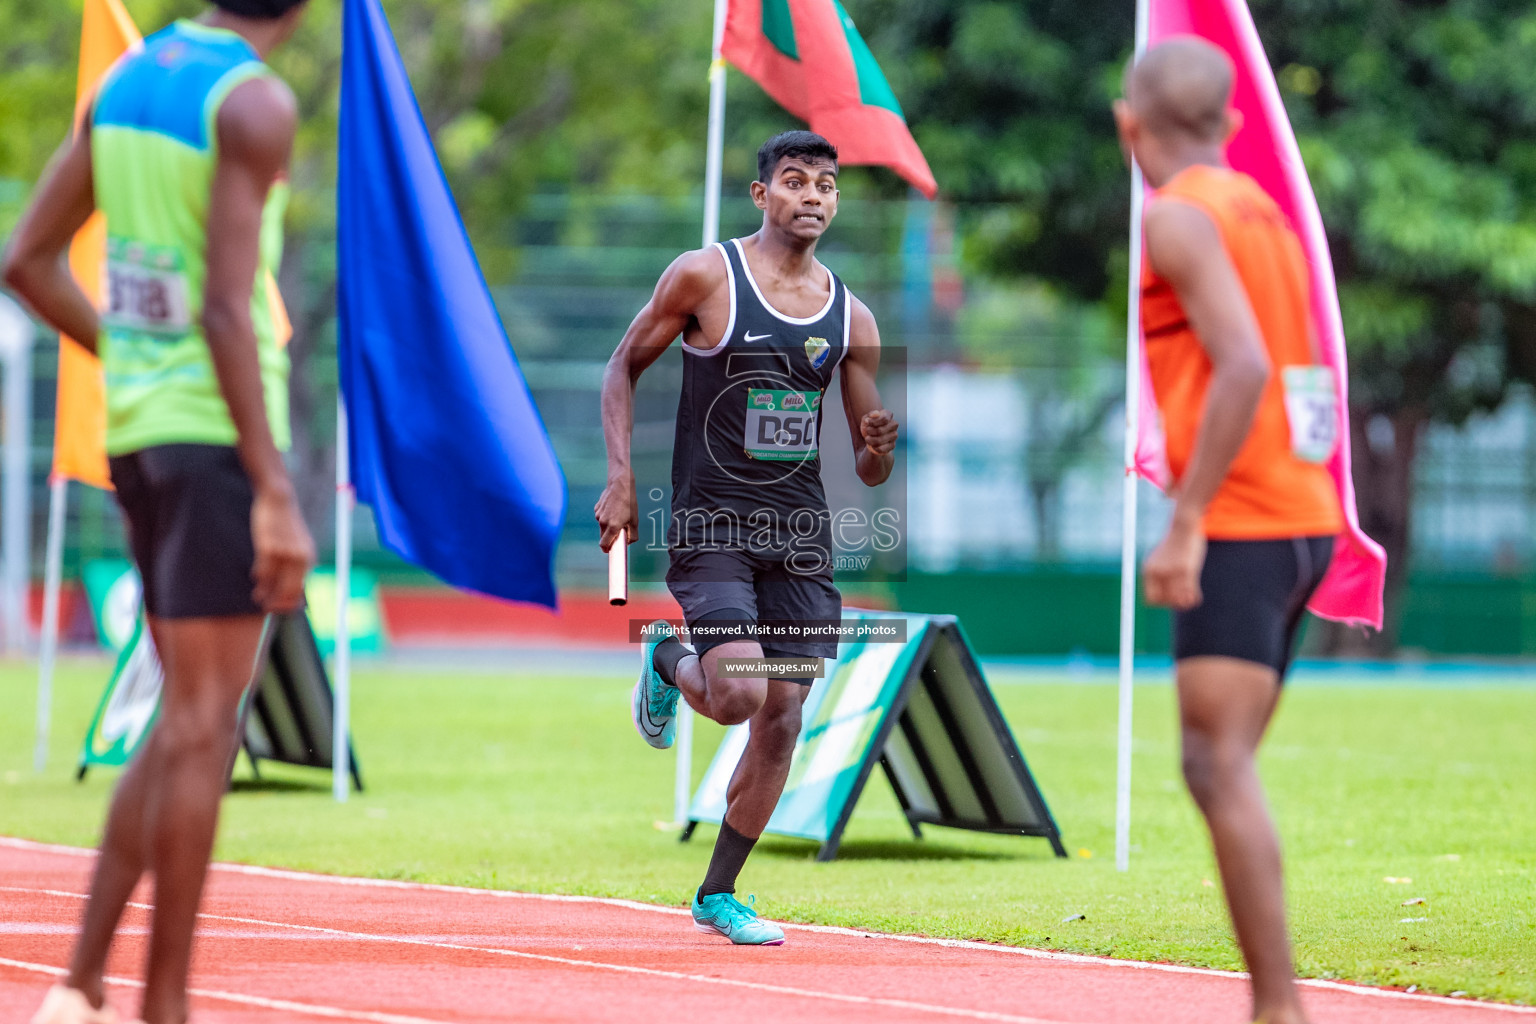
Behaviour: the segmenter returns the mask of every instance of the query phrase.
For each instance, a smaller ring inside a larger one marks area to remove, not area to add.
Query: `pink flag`
[[[1320,344],[1322,361],[1335,370],[1339,388],[1340,444],[1327,465],[1338,489],[1346,521],[1329,571],[1308,608],[1324,618],[1382,628],[1386,559],[1383,549],[1360,530],[1351,473],[1346,350],[1330,254],[1318,207],[1266,55],[1244,0],[1143,0],[1150,4],[1149,47],[1177,35],[1197,36],[1226,51],[1236,68],[1233,104],[1243,117],[1242,126],[1228,146],[1229,165],[1255,179],[1279,205],[1296,229],[1309,262],[1312,319]],[[1163,443],[1143,351],[1142,406],[1136,470],[1157,484],[1167,480]]]

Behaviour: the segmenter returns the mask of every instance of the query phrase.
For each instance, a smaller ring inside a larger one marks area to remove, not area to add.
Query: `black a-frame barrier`
[[[259,776],[259,761],[266,760],[328,770],[333,768],[334,694],[307,614],[302,611],[273,618],[267,639],[267,653],[259,675],[242,706],[237,728],[254,772]],[[142,615],[127,648],[123,652],[99,705],[78,762],[77,779],[83,779],[91,766],[124,766],[147,737],[158,712],[163,677],[158,657]],[[359,767],[349,740],[348,767],[355,789],[363,790]]]
[[[1067,856],[1058,828],[955,617],[847,611],[844,619],[885,620],[903,617],[907,622],[906,647],[896,654],[888,643],[844,643],[808,706],[788,783],[766,831],[820,841],[820,861],[834,859],[851,814],[877,762],[885,770],[915,838],[924,824],[1048,839],[1057,857]],[[687,840],[699,823],[723,820],[725,785],[746,743],[746,725],[729,730],[694,799],[682,839]]]
[[[244,708],[243,748],[259,778],[259,761],[266,760],[329,770],[334,768],[334,695],[308,616],[302,612],[276,617],[266,665]],[[360,770],[349,738],[347,754],[348,768],[356,791],[363,791]]]
[[[926,656],[909,671],[879,758],[915,836],[921,836],[921,824],[1048,838],[1057,857],[1067,856],[1057,826],[969,646],[953,616],[932,624]]]

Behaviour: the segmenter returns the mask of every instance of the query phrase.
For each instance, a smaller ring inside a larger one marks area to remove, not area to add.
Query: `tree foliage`
[[[1413,461],[1423,429],[1431,421],[1461,423],[1470,413],[1499,406],[1513,381],[1536,382],[1536,12],[1522,0],[1459,0],[1450,4],[1394,0],[1252,0],[1255,20],[1280,83],[1328,228],[1350,348],[1357,476],[1363,524],[1389,548],[1394,593],[1407,566]],[[1128,187],[1107,108],[1131,48],[1131,4],[1096,0],[1002,3],[989,0],[866,0],[848,5],[863,25],[878,26],[871,43],[901,81],[897,89],[950,199],[1005,204],[972,217],[966,241],[973,265],[993,274],[1044,278],[1082,297],[1122,303]]]
[[[847,5],[881,59],[947,199],[960,204],[966,256],[972,270],[1000,277],[1044,277],[1080,299],[1124,304],[1113,289],[1123,290],[1123,256],[1128,192],[1125,169],[1108,111],[1131,43],[1133,4],[1100,0],[1013,3],[990,0],[862,0]]]
[[[1404,565],[1414,452],[1425,425],[1498,406],[1513,380],[1536,381],[1536,13],[1525,0],[1252,0],[1256,22],[1277,73],[1329,231],[1351,349],[1356,452],[1364,523]],[[1111,320],[1124,312],[1128,181],[1109,113],[1131,45],[1133,3],[1121,0],[845,0],[901,100],[956,217],[964,261],[970,273],[1000,281],[1042,281],[1073,301],[1099,305]],[[517,257],[504,227],[541,190],[693,194],[702,180],[710,3],[641,0],[384,0],[424,112],[491,279],[510,273]],[[341,5],[337,0],[315,0],[300,36],[273,61],[299,95],[305,117],[294,169],[293,248],[284,286],[299,289],[300,353],[314,352],[327,322]],[[0,230],[9,228],[26,190],[69,125],[81,0],[8,0],[0,14]],[[791,122],[739,74],[731,73],[727,177],[746,179],[756,141]],[[204,8],[197,0],[125,0],[143,29]],[[853,191],[905,195],[894,175],[850,175]]]
[[[0,6],[0,111],[0,237],[9,232],[34,181],[68,129],[74,101],[75,83],[74,65],[78,58],[79,8],[53,0],[14,0]]]
[[[1431,421],[1459,423],[1474,411],[1498,407],[1514,381],[1536,382],[1536,103],[1536,13],[1527,4],[1502,0],[1466,0],[1451,4],[1266,1],[1256,12],[1287,100],[1328,228],[1352,361],[1352,394],[1362,522],[1395,556],[1391,580],[1397,585],[1408,567],[1413,462],[1425,427]]]

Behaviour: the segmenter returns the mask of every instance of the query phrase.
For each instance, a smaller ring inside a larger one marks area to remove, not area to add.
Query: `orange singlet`
[[[1213,221],[1250,301],[1272,368],[1248,438],[1231,465],[1204,518],[1204,533],[1213,540],[1266,540],[1338,534],[1344,524],[1335,484],[1325,466],[1302,456],[1307,446],[1293,438],[1292,415],[1287,411],[1285,370],[1310,367],[1315,361],[1311,337],[1308,274],[1303,248],[1279,207],[1250,176],[1228,169],[1197,164],[1184,170],[1156,192],[1156,197],[1190,204],[1207,214]],[[1145,262],[1141,293],[1141,312],[1152,384],[1163,421],[1169,465],[1175,481],[1183,475],[1202,421],[1213,365],[1190,325],[1174,289]]]

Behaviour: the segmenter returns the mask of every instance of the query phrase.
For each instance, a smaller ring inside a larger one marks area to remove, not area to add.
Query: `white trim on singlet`
[[[829,372],[831,374],[835,374],[843,360],[849,352],[851,344],[851,329],[853,296],[847,285],[843,282],[844,309],[843,313],[844,321],[843,344],[837,360]]]
[[[800,325],[813,324],[827,315],[835,302],[837,291],[834,275],[828,269],[829,296],[825,305],[818,313],[806,318],[791,317],[779,311],[767,301],[754,278],[739,238],[730,240],[740,255],[746,278],[757,298],[765,310],[778,319],[791,324]],[[817,265],[825,269],[818,261]]]
[[[719,251],[725,263],[729,301],[729,315],[727,325],[720,341],[708,349],[700,349],[683,342],[682,351],[705,358],[716,356],[725,349],[733,334],[736,317],[736,302],[734,273],[730,259],[721,243],[715,241],[711,247]]]

